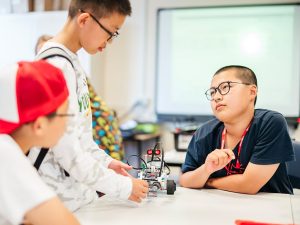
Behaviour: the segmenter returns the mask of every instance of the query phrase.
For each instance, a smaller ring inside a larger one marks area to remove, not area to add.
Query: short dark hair
[[[105,17],[110,15],[113,13],[118,13],[125,16],[130,16],[132,11],[131,6],[129,0],[71,0],[71,2],[69,8],[68,15],[70,18],[74,18],[77,14],[80,8],[81,9],[91,13],[95,16],[99,18]]]
[[[238,73],[236,75],[242,82],[256,85],[258,87],[257,83],[257,79],[255,73],[249,68],[245,66],[237,65],[229,65],[221,68],[215,72],[214,76],[222,72],[224,72],[230,70],[234,70]],[[256,96],[254,103],[255,106],[257,99],[257,97]]]

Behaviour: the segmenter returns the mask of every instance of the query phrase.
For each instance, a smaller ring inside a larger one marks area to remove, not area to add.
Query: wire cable
[[[146,169],[148,168],[147,165],[147,164],[143,158],[138,155],[133,154],[135,155],[130,155],[127,159],[127,163],[129,166],[133,166],[131,167],[135,170],[141,170],[145,168],[141,167],[133,167],[135,166],[130,165],[129,160],[130,162],[130,158],[135,157],[141,160],[144,164]]]

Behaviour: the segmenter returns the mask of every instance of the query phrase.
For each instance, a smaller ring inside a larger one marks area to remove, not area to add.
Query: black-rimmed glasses
[[[118,31],[114,32],[114,33],[110,31],[101,24],[97,19],[97,18],[90,13],[88,12],[83,11],[85,10],[80,9],[78,10],[82,13],[88,13],[91,17],[100,27],[101,28],[108,34],[111,36],[107,39],[107,43],[108,42],[114,41],[112,40],[114,39],[119,36],[119,35]]]
[[[233,86],[231,85],[232,83],[236,84],[251,85],[250,83],[238,82],[230,81],[226,81],[219,84],[218,87],[213,87],[209,89],[205,92],[205,94],[208,100],[211,101],[213,100],[215,95],[217,92],[218,91],[221,95],[225,95],[229,93],[230,89]]]
[[[76,115],[74,114],[64,113],[60,113],[54,112],[47,115],[47,117],[51,119],[51,118],[58,117],[72,117]]]

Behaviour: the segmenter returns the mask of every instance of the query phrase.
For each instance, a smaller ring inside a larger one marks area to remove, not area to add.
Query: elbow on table
[[[243,188],[240,192],[241,193],[245,194],[254,195],[258,193],[260,189],[261,188],[259,188],[255,185],[247,185],[247,186]]]
[[[188,187],[188,184],[186,183],[188,183],[187,180],[187,179],[184,174],[182,174],[179,179],[179,182],[180,186],[184,187]]]
[[[193,180],[186,174],[182,174],[179,179],[179,183],[181,187],[190,188],[203,188]]]
[[[182,174],[181,175],[179,179],[179,182],[180,186],[188,188],[196,188],[193,185],[193,181],[192,181],[189,173],[191,172],[187,172]]]
[[[248,189],[250,190],[246,190],[244,193],[244,194],[255,195],[258,193],[258,190],[252,189]]]

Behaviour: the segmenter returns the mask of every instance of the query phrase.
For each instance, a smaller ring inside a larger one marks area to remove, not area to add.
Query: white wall
[[[146,4],[144,0],[131,0],[132,8],[132,15],[126,19],[125,23],[120,31],[120,36],[114,40],[112,44],[108,46],[102,54],[101,52],[100,60],[102,64],[101,68],[97,70],[96,67],[92,72],[92,79],[98,92],[112,108],[116,109],[119,114],[121,114],[128,110],[133,103],[143,97],[145,68],[145,34],[146,30],[145,26],[146,12],[145,6]],[[97,56],[92,59],[99,58],[99,56]],[[95,65],[93,61],[93,66]]]
[[[63,26],[66,20],[67,16],[67,11],[49,11],[45,12],[24,13],[16,14],[0,14],[0,25],[3,29],[1,30],[0,39],[0,48],[1,52],[0,57],[0,66],[22,60],[33,60],[35,56],[34,52],[36,43],[38,38],[42,35],[46,34],[51,35],[55,35]],[[91,57],[83,51],[79,51],[79,56],[83,66],[89,74],[91,69]]]
[[[0,48],[1,52],[0,57],[0,66],[3,66],[5,64],[13,63],[20,60],[32,60],[34,57],[34,50],[37,39],[40,35],[44,34],[48,34],[52,35],[56,33],[62,27],[65,20],[67,16],[67,13],[63,11],[59,12],[35,13],[11,14],[0,14],[0,25],[1,29],[0,34]]]

